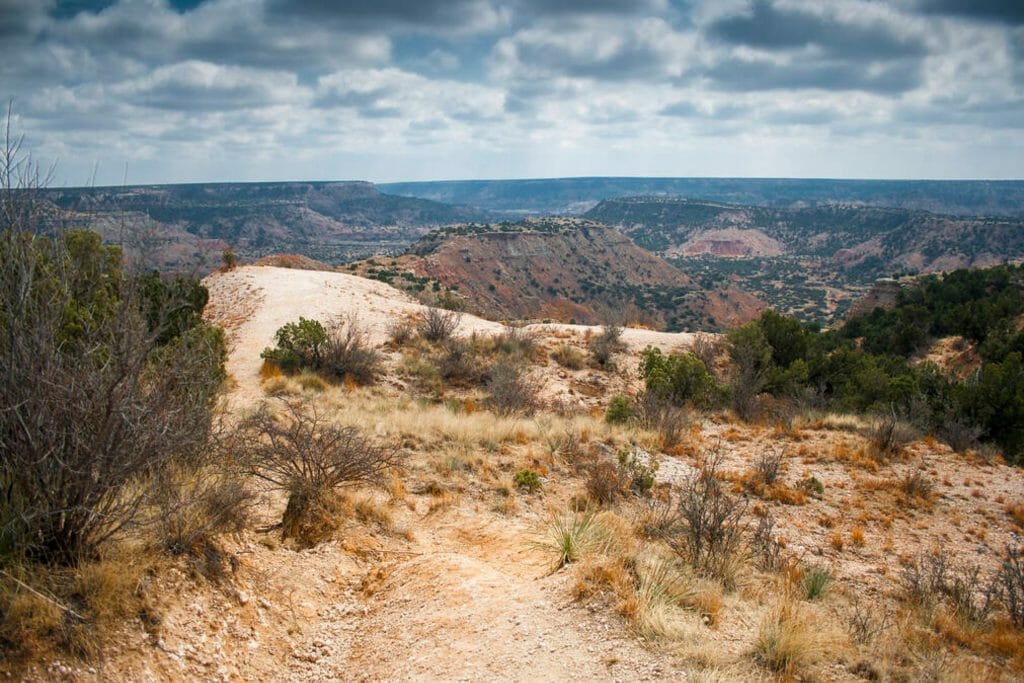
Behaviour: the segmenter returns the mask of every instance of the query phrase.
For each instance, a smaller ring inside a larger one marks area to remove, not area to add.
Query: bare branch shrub
[[[642,428],[657,432],[661,438],[661,445],[663,449],[670,448],[680,443],[691,425],[691,417],[686,408],[674,404],[670,399],[660,397],[652,391],[643,391],[636,399],[634,408],[636,421]]]
[[[450,338],[444,342],[441,353],[436,361],[436,366],[441,379],[454,386],[469,387],[479,385],[485,381],[488,374],[487,369],[473,346],[464,340],[455,338]]]
[[[536,378],[525,371],[522,365],[508,360],[500,360],[492,366],[488,383],[489,394],[487,400],[489,406],[497,413],[503,415],[509,415],[533,412],[538,406],[538,387]]]
[[[590,340],[589,347],[592,361],[595,366],[602,368],[608,368],[613,367],[613,355],[621,350],[623,346],[621,340],[623,329],[620,325],[614,324],[604,325],[601,333]]]
[[[882,461],[899,456],[905,448],[909,444],[916,438],[916,430],[909,424],[901,420],[895,410],[890,410],[877,419],[867,432],[867,436],[871,452],[876,459]]]
[[[782,568],[783,564],[782,552],[783,546],[775,536],[775,518],[770,512],[766,512],[760,519],[751,539],[751,547],[757,567],[763,571],[776,571]]]
[[[330,326],[327,331],[327,337],[321,353],[321,369],[328,375],[337,379],[350,378],[358,384],[365,385],[374,383],[381,371],[383,359],[380,353],[370,347],[365,331],[355,316],[351,315],[342,318],[334,325]]]
[[[743,548],[743,536],[748,524],[745,519],[747,500],[730,495],[717,477],[721,457],[713,455],[705,459],[699,471],[687,479],[679,489],[676,513],[679,521],[665,538],[670,547],[698,573],[731,583]]]
[[[1001,598],[1011,620],[1017,628],[1024,628],[1024,555],[1019,548],[1007,546],[1006,555],[996,579],[1001,593]]]
[[[722,337],[706,333],[697,333],[694,337],[693,344],[690,352],[702,362],[709,372],[716,376],[716,379],[721,379],[715,369],[719,360],[726,353],[725,343]]]
[[[758,481],[768,486],[774,485],[781,473],[782,463],[782,457],[780,453],[772,451],[764,450],[757,458],[754,463],[754,474]]]
[[[528,362],[534,358],[538,350],[538,344],[535,334],[521,326],[511,326],[504,332],[493,338],[495,350],[504,355],[523,361]]]
[[[590,467],[585,485],[588,496],[599,505],[609,505],[629,490],[629,482],[625,472],[614,463],[605,459],[593,463]]]
[[[983,622],[991,613],[1000,588],[999,575],[992,581],[984,581],[979,566],[953,566],[944,554],[924,554],[904,569],[902,577],[907,597],[915,604],[930,608],[942,602],[946,604],[958,618],[965,622],[975,624]]]
[[[436,343],[446,341],[452,337],[460,324],[463,315],[459,312],[433,307],[428,307],[421,316],[417,329],[420,336],[425,340]]]
[[[331,494],[341,487],[359,484],[385,485],[389,474],[402,466],[401,452],[392,446],[370,441],[354,426],[340,427],[330,423],[314,406],[307,408],[297,401],[283,402],[284,410],[277,415],[264,403],[254,415],[240,423],[237,447],[244,452],[248,468],[252,474],[288,494],[289,498],[282,522],[283,536],[294,536],[311,515],[322,514]]]

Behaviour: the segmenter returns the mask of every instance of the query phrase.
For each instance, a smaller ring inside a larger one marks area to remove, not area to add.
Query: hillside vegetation
[[[874,279],[898,273],[920,273],[992,265],[1024,257],[1024,225],[1019,218],[982,218],[942,215],[906,209],[837,204],[780,208],[738,205],[665,197],[637,197],[605,200],[586,213],[588,218],[618,227],[640,246],[668,257],[707,287],[735,280],[774,306],[799,317],[833,323]]]
[[[109,240],[131,244],[147,263],[167,269],[208,271],[219,264],[220,250],[231,245],[240,257],[252,260],[272,253],[293,252],[332,264],[386,251],[400,251],[432,228],[453,223],[484,219],[488,215],[482,211],[382,193],[373,184],[365,182],[294,182],[290,183],[231,183],[119,187],[115,188],[64,188],[41,191],[41,197],[59,207],[62,222],[98,230]]]
[[[406,256],[392,260],[386,268],[370,265],[353,266],[360,272],[400,284],[406,272],[453,290],[466,309],[492,319],[546,319],[587,324],[629,320],[668,330],[719,330],[750,319],[760,310],[761,302],[736,287],[724,286],[707,291],[695,285],[686,274],[637,246],[617,231],[603,225],[577,219],[538,219],[515,223],[454,225],[431,233],[412,246]]]

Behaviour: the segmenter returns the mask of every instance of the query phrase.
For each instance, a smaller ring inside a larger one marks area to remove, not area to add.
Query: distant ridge
[[[958,215],[1024,216],[1024,180],[868,180],[756,178],[583,177],[573,178],[495,180],[456,180],[388,183],[377,185],[383,192],[475,207],[479,209],[514,216],[559,214],[572,215],[584,213],[603,199],[636,195],[667,195],[728,203],[778,207],[817,205],[838,202],[921,210]]]

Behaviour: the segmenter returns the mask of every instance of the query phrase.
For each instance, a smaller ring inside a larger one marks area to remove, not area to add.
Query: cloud
[[[626,22],[604,18],[575,18],[524,29],[497,42],[491,56],[492,70],[497,77],[510,79],[523,78],[533,79],[557,76],[619,81],[638,79],[660,79],[680,76],[686,70],[688,54],[692,51],[693,37],[676,31],[665,20],[658,18],[640,18]]]
[[[823,55],[830,57],[865,58],[880,60],[924,55],[926,51],[923,41],[913,36],[905,35],[881,22],[859,23],[801,9],[777,7],[767,0],[755,0],[749,12],[719,19],[710,25],[708,31],[711,36],[730,44],[741,45],[768,51],[814,49]]]
[[[984,21],[989,21],[1014,25],[1024,25],[1024,4],[1017,0],[921,0],[917,5],[920,10],[926,13],[962,17]]]
[[[796,59],[779,62],[763,59],[754,60],[730,59],[721,62],[708,69],[704,74],[712,80],[712,86],[720,90],[755,91],[798,89],[816,89],[836,91],[858,90],[877,93],[894,95],[916,88],[922,81],[920,61],[904,60],[885,63],[864,63],[837,61],[811,61]]]
[[[294,74],[281,71],[272,73],[193,60],[157,69],[143,78],[127,83],[115,89],[134,103],[142,106],[168,110],[219,111],[262,108],[282,103],[296,103],[308,98],[303,89],[299,88]]]
[[[391,177],[615,173],[726,174],[727,162],[736,172],[834,174],[844,160],[856,175],[923,172],[957,175],[988,167],[992,176],[1016,167],[1005,159],[1024,155],[1024,10],[1019,2],[928,0],[671,0],[336,0],[0,0],[0,37],[6,50],[0,65],[0,96],[12,96],[29,137],[80,181],[97,159],[120,181],[124,162],[130,160],[139,180],[274,177]],[[833,159],[791,150],[830,149]],[[883,161],[872,174],[871,155]]]

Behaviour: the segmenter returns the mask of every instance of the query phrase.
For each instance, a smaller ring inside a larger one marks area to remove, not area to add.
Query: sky
[[[1024,178],[1024,0],[1003,0],[307,0],[0,0],[0,96],[13,103],[14,125],[37,160],[55,167],[54,185],[282,180],[409,180],[592,176],[687,176],[882,178]]]

